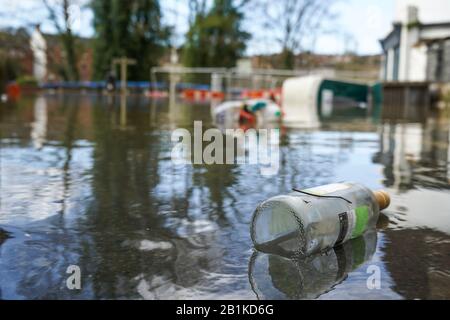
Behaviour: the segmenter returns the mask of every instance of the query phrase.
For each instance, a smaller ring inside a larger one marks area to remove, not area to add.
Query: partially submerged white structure
[[[283,99],[283,113],[284,111],[283,123],[288,127],[294,127],[315,128],[319,127],[320,122],[319,119],[319,115],[316,108],[318,96],[317,94],[320,86],[323,80],[322,76],[308,76],[306,77],[293,78],[286,80],[283,84],[283,91],[282,95]]]
[[[329,79],[318,75],[312,75],[310,76],[286,79],[283,85],[283,90],[282,94],[284,115],[283,120],[284,125],[288,127],[299,128],[315,128],[320,127],[320,121],[337,114],[354,113],[367,108],[369,95],[369,87],[363,84],[347,82]]]

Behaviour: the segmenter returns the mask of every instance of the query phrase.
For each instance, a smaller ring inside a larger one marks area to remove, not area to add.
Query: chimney
[[[419,10],[417,6],[408,6],[407,9],[407,24],[414,24],[419,22]]]

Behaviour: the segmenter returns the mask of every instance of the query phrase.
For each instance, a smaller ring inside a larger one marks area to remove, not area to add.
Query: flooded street
[[[280,169],[277,175],[264,177],[258,167],[250,165],[176,165],[171,162],[172,130],[179,128],[192,129],[194,120],[202,120],[204,127],[213,127],[209,104],[180,103],[169,108],[168,100],[151,101],[143,97],[129,96],[127,109],[120,108],[120,98],[68,94],[23,97],[15,103],[0,104],[0,299],[450,299],[450,125],[448,116],[431,114],[421,123],[412,118],[397,121],[360,117],[330,118],[322,122],[320,129],[294,130],[281,128]],[[326,255],[312,258],[307,261],[295,261],[254,252],[249,232],[253,212],[259,203],[273,196],[290,192],[292,188],[307,188],[340,181],[357,181],[373,189],[384,188],[390,192],[393,202],[379,222],[378,230],[350,242]],[[66,287],[67,267],[78,264],[82,273],[82,289],[71,291]],[[381,268],[381,289],[370,290],[366,284],[372,266]]]

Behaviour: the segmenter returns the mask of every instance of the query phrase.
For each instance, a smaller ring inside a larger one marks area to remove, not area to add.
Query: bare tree
[[[49,0],[42,0],[48,12],[49,17],[61,38],[66,57],[67,78],[70,80],[79,80],[79,74],[77,66],[77,58],[75,44],[75,38],[73,32],[73,18],[71,15],[71,9],[78,4],[76,0],[54,0],[50,2]]]
[[[331,11],[331,7],[335,0],[279,0],[275,1],[267,0],[260,0],[262,3],[262,7],[264,19],[263,25],[270,40],[278,42],[282,49],[282,58],[284,67],[291,69],[295,67],[295,63],[294,58],[296,53],[304,51],[308,43],[313,44],[316,38],[322,31],[327,22],[334,19],[335,15]]]
[[[203,16],[206,14],[207,10],[207,0],[189,0],[188,4],[189,6],[189,25],[191,25],[192,26],[195,22],[197,16]]]

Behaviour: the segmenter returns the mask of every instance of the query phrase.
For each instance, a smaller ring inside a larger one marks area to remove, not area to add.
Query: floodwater
[[[23,97],[17,102],[0,105],[1,154],[0,215],[0,299],[322,299],[450,299],[450,124],[445,114],[395,121],[360,117],[330,118],[319,129],[281,130],[279,173],[274,176],[263,176],[256,165],[176,165],[171,160],[171,133],[174,128],[192,128],[194,120],[203,120],[204,127],[212,127],[209,105],[180,103],[169,107],[167,100],[151,101],[141,97],[129,97],[127,109],[121,108],[119,98],[68,94]],[[289,192],[293,187],[306,188],[344,180],[360,182],[371,188],[385,188],[392,194],[392,204],[380,221],[378,229],[325,254],[301,261],[254,252],[249,231],[253,211],[260,202],[270,197]],[[70,290],[66,284],[70,265],[79,266],[81,273],[81,290]],[[373,283],[372,275],[380,275]]]

